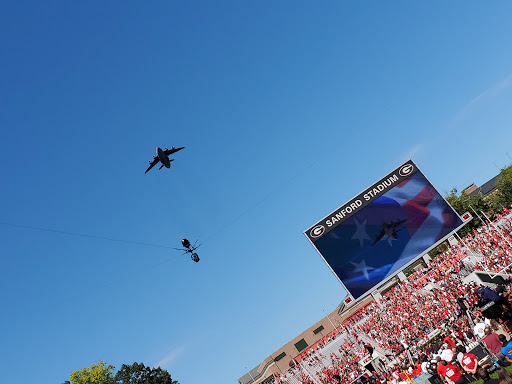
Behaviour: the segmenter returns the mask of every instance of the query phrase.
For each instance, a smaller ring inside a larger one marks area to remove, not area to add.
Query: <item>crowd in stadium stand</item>
[[[512,236],[511,238],[512,225],[508,220],[504,220],[503,225],[500,231],[490,228],[494,230],[481,231],[469,236],[469,240],[468,245],[472,251],[483,256],[483,259],[475,265],[475,269],[480,270],[486,270],[494,272],[498,272],[506,268],[512,264]]]
[[[491,272],[511,272],[512,256],[512,226],[510,210],[505,209],[492,225],[485,226],[465,238],[464,242],[452,247],[436,258],[427,266],[411,275],[408,279],[389,290],[378,303],[374,302],[358,311],[339,328],[327,335],[318,343],[305,351],[295,359],[296,365],[274,379],[278,382],[287,382],[292,375],[302,384],[312,384],[319,381],[324,384],[338,383],[349,384],[362,375],[367,374],[358,363],[365,355],[372,354],[374,349],[396,364],[384,374],[375,372],[366,379],[370,384],[385,383],[408,383],[409,378],[422,376],[432,360],[439,356],[436,371],[445,383],[452,384],[468,383],[479,377],[486,379],[486,370],[469,363],[473,355],[466,353],[464,348],[481,338],[500,359],[503,366],[512,361],[512,355],[500,355],[501,345],[506,343],[511,336],[498,336],[505,340],[499,340],[496,331],[509,335],[507,325],[512,319],[510,281],[498,292],[462,281],[463,273],[473,269]],[[344,338],[340,348],[329,356],[330,366],[316,371],[316,378],[312,379],[308,367],[314,367],[321,363],[323,346],[339,337]],[[477,255],[475,264],[463,262],[470,255]],[[440,331],[442,336],[433,342],[428,336]],[[500,370],[504,383],[509,379]],[[414,359],[413,365],[409,357]],[[499,226],[500,231],[493,225]]]

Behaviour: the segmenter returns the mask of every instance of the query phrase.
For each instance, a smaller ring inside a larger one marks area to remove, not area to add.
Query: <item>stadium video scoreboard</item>
[[[409,160],[369,187],[308,229],[304,233],[352,298],[356,300],[365,296],[396,275],[419,257],[445,240],[455,231],[464,225],[461,218],[426,178],[413,161]]]

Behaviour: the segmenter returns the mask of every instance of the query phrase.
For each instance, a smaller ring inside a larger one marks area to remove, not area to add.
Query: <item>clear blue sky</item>
[[[1,222],[174,247],[185,237],[203,241],[198,265],[174,250],[0,225],[0,266],[2,382],[54,384],[66,381],[70,372],[101,360],[117,366],[137,361],[166,368],[181,383],[233,383],[250,368],[335,308],[344,295],[343,289],[301,232],[411,156],[441,192],[485,182],[510,161],[512,130],[512,51],[510,47],[512,5],[508,2],[446,2],[172,1],[140,2],[4,1],[0,15],[0,96]],[[172,169],[144,171],[156,147],[185,146],[176,156]]]

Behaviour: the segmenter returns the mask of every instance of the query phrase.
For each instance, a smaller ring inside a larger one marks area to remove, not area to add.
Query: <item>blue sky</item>
[[[62,383],[72,371],[102,360],[118,366],[136,361],[166,367],[180,383],[232,383],[275,350],[335,308],[344,295],[343,289],[301,232],[410,157],[441,192],[485,182],[511,161],[512,87],[511,4],[506,2],[322,2],[289,1],[141,2],[8,2],[3,3],[0,19],[1,46],[0,111],[0,222],[151,244],[141,245],[0,225],[1,357],[5,382]],[[143,172],[157,147],[186,146],[176,155],[171,170]],[[171,249],[184,237],[202,242],[198,265]]]

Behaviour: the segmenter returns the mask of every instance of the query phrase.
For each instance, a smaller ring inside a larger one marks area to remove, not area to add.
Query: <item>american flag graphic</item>
[[[420,171],[416,171],[412,176],[385,193],[325,235],[314,242],[315,246],[338,277],[353,296],[357,298],[372,289],[382,281],[394,274],[419,255],[434,244],[445,237],[463,223],[456,213],[446,202]]]

